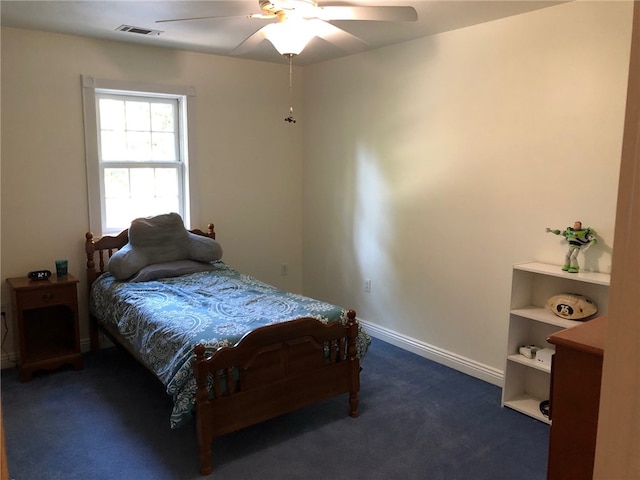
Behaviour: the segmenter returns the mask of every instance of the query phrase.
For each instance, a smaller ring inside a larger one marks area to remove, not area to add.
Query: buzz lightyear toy
[[[585,250],[592,244],[597,242],[595,231],[589,227],[583,228],[581,221],[575,221],[573,227],[568,227],[563,231],[556,229],[553,230],[547,227],[546,232],[564,236],[569,244],[569,247],[565,257],[565,261],[562,270],[572,273],[579,273],[579,265],[577,259],[578,254],[582,248]]]

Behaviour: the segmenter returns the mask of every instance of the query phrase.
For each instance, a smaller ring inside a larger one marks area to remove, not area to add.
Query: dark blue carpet
[[[360,418],[348,418],[346,395],[220,438],[213,442],[213,477],[218,480],[283,479],[316,479],[541,480],[545,479],[549,426],[499,405],[501,389],[375,339],[362,365]],[[155,378],[119,349],[105,349],[98,356],[86,355],[84,371],[65,370],[37,373],[30,383],[19,384],[16,368],[2,371],[2,402],[10,476],[16,480],[87,479],[183,480],[200,478],[194,424],[173,431],[168,427],[171,401]]]

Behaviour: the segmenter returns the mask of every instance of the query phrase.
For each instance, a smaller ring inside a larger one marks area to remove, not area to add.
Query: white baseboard
[[[387,342],[398,347],[461,372],[495,385],[502,387],[503,383],[503,371],[494,368],[407,336],[365,320],[358,318],[359,322],[371,336]],[[15,353],[1,353],[0,362],[3,369],[14,367],[17,359]],[[89,338],[85,338],[80,341],[82,353],[88,352],[90,348]],[[112,344],[105,338],[100,338],[102,348]]]
[[[367,333],[374,337],[423,357],[497,386],[502,387],[503,383],[504,372],[500,370],[480,363],[470,359],[415,339],[362,319],[358,318],[359,323],[363,326]]]

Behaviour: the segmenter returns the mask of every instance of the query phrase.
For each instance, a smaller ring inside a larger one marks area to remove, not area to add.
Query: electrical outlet
[[[287,276],[288,274],[288,265],[286,264],[282,264],[281,267],[281,276]]]
[[[366,293],[370,293],[371,291],[371,280],[369,279],[365,279],[364,284],[364,292]]]

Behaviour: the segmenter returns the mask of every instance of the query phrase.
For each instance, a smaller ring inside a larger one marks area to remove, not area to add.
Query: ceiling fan
[[[345,20],[352,21],[417,21],[417,12],[412,6],[355,6],[319,4],[318,0],[258,0],[261,13],[248,15],[248,19],[275,20],[260,28],[229,53],[237,55],[250,51],[265,39],[269,40],[278,52],[289,58],[289,98],[291,106],[292,90],[292,60],[294,56],[300,54],[313,37],[319,37],[350,53],[357,53],[367,48],[366,42],[329,22]],[[206,16],[161,20],[155,22],[159,23],[198,20],[230,18],[222,16]],[[292,105],[284,122],[296,123]]]
[[[314,0],[258,0],[261,13],[247,15],[248,19],[275,20],[259,29],[240,44],[230,54],[237,55],[250,51],[265,39],[269,40],[280,53],[287,56],[300,54],[313,37],[319,37],[350,53],[356,53],[367,49],[366,42],[329,22],[338,21],[417,21],[417,12],[412,6],[360,6],[330,5]],[[155,23],[228,18],[223,16],[206,16],[160,20]]]

